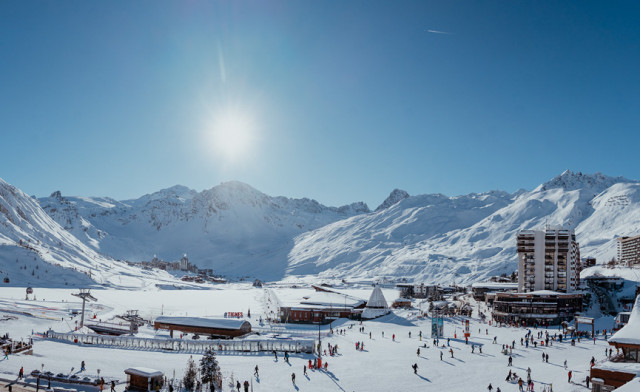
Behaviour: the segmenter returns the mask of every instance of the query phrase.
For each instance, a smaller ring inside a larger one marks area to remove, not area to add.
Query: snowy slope
[[[151,259],[155,255],[164,260],[178,260],[185,252],[193,263],[231,277],[253,276],[268,280],[317,279],[318,273],[322,278],[376,280],[382,277],[441,283],[467,283],[484,279],[492,275],[511,272],[516,269],[515,234],[521,229],[542,229],[548,225],[575,228],[583,256],[596,256],[601,263],[615,256],[615,237],[637,234],[640,226],[640,183],[622,178],[614,178],[600,174],[588,175],[567,171],[530,191],[521,190],[511,194],[499,191],[451,197],[439,194],[412,196],[397,189],[372,213],[362,202],[338,208],[324,206],[313,200],[268,196],[243,183],[229,182],[201,192],[177,186],[132,200],[118,201],[108,198],[64,197],[57,192],[39,202],[50,216],[92,250],[115,258],[135,261]]]
[[[21,191],[0,179],[0,272],[2,279],[9,278],[11,285],[35,285],[40,287],[87,286],[99,284],[118,287],[143,287],[153,282],[176,282],[168,274],[143,271],[99,254],[88,247],[61,226],[42,210],[38,202]]]
[[[42,207],[60,224],[94,250],[116,258],[135,261],[150,260],[155,255],[164,260],[176,260],[186,253],[191,261],[202,268],[212,268],[218,273],[236,276],[250,275],[268,279],[282,279],[286,267],[287,255],[293,245],[293,238],[300,234],[355,215],[370,212],[365,203],[357,203],[337,208],[324,206],[313,200],[268,196],[241,182],[227,182],[208,190],[197,192],[181,186],[177,186],[135,199],[120,202],[107,198],[61,197],[58,192],[40,200]]]
[[[608,177],[601,174],[587,175],[567,171],[531,191],[519,191],[512,195],[498,192],[449,198],[442,195],[426,195],[409,197],[375,213],[358,216],[332,224],[296,238],[294,247],[289,256],[289,275],[296,276],[320,273],[324,277],[348,277],[354,279],[370,279],[379,277],[404,278],[417,281],[444,283],[467,283],[480,280],[496,274],[509,273],[517,268],[515,245],[516,231],[524,229],[543,229],[547,225],[575,228],[582,256],[596,256],[602,263],[615,255],[615,238],[619,236],[637,234],[640,223],[640,183],[626,179]]]

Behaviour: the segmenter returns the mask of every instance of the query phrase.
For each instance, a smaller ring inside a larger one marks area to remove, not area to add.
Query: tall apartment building
[[[518,271],[518,292],[524,293],[540,290],[549,290],[564,293],[570,293],[576,290],[579,284],[579,271],[580,261],[579,246],[572,230],[560,229],[546,229],[545,231],[537,230],[524,230],[517,233]]]
[[[618,259],[619,263],[627,266],[631,266],[640,264],[640,235],[632,237],[624,237],[618,238]]]

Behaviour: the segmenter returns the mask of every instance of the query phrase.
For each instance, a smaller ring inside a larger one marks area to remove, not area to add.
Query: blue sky
[[[200,191],[228,180],[241,180],[268,194],[313,198],[330,206],[365,200],[373,209],[396,187],[413,194],[436,193],[455,195],[499,189],[532,188],[567,169],[640,179],[637,150],[640,140],[640,3],[636,1],[497,1],[309,1],[269,2],[127,1],[99,2],[73,1],[1,1],[0,6],[0,113],[2,136],[0,177],[30,194],[44,196],[59,188],[65,195],[110,196],[119,199],[132,198],[180,183]]]

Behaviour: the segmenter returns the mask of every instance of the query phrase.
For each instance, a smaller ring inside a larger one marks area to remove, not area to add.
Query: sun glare
[[[234,161],[241,160],[246,157],[253,143],[255,128],[250,117],[244,113],[237,110],[227,110],[215,116],[213,129],[212,140],[214,151],[228,161]]]

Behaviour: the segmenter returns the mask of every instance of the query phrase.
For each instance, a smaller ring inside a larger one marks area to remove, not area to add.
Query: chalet
[[[173,330],[188,333],[200,334],[220,338],[232,338],[246,335],[251,332],[251,324],[245,320],[239,319],[219,319],[188,317],[176,317],[160,316],[154,322],[154,329],[170,330],[170,336],[173,337]]]
[[[306,296],[301,300],[282,305],[279,307],[279,317],[281,322],[298,323],[314,323],[327,324],[339,318],[358,318],[367,302],[362,299],[328,289],[325,287],[318,287],[314,286],[316,292]]]
[[[640,375],[640,297],[638,297],[630,316],[627,324],[612,336],[608,341],[610,345],[616,348],[618,354],[604,362],[598,364],[591,368],[590,376],[592,380],[592,392],[599,392],[610,391],[624,385]]]
[[[126,391],[155,391],[162,388],[163,385],[164,375],[161,371],[142,367],[132,367],[134,368],[129,368],[124,371],[127,376],[127,384]]]

